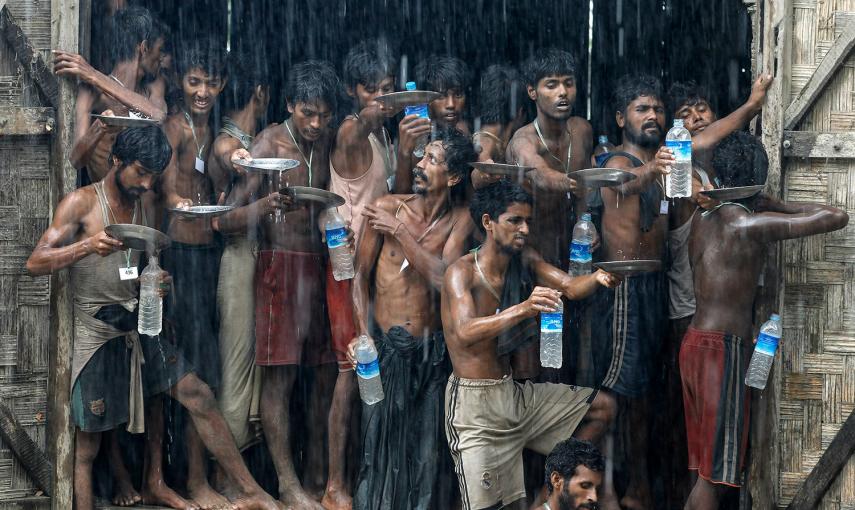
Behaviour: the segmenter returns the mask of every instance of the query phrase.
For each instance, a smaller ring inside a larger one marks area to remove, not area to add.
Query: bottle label
[[[344,227],[339,228],[326,230],[326,234],[325,234],[329,250],[330,249],[337,248],[346,244],[347,240],[347,233]]]
[[[572,241],[570,245],[570,252],[569,259],[572,261],[586,263],[591,261],[592,257],[590,248],[590,244]]]
[[[369,363],[358,363],[356,370],[358,376],[366,379],[375,377],[379,376],[380,372],[379,365],[379,360],[375,358],[375,360]]]
[[[770,356],[774,356],[778,345],[779,339],[773,336],[769,335],[765,333],[760,333],[757,342],[755,349],[757,351],[766,354]]]
[[[429,115],[427,105],[421,104],[422,105],[409,106],[405,107],[405,116],[414,114],[420,117],[420,118],[424,118],[429,119]]]
[[[541,324],[540,328],[542,333],[561,332],[563,329],[563,312],[541,312]]]
[[[683,141],[669,140],[666,143],[666,147],[672,151],[676,160],[681,161],[690,161],[692,156],[691,144],[690,140]]]

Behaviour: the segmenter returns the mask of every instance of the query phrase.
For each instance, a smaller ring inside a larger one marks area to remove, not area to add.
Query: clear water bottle
[[[147,266],[140,276],[140,292],[138,322],[138,333],[142,335],[153,336],[159,335],[162,329],[162,299],[158,293],[162,270],[159,266],[157,256],[151,255]]]
[[[405,116],[414,114],[422,118],[428,119],[430,118],[429,114],[428,105],[424,103],[410,106],[406,106],[404,111]],[[424,155],[424,150],[428,140],[426,136],[419,139],[413,152],[414,157],[422,158]],[[417,90],[415,82],[410,81],[405,84],[405,89],[408,91],[413,91]]]
[[[330,208],[327,212],[326,221],[324,227],[326,240],[329,251],[330,261],[332,266],[333,276],[336,281],[340,281],[354,278],[355,273],[354,269],[353,258],[347,245],[347,233],[346,224],[342,216],[338,213],[337,208]]]
[[[692,151],[691,134],[684,128],[682,119],[675,119],[673,126],[668,132],[666,136],[666,147],[672,151],[676,161],[669,174],[666,178],[666,195],[671,198],[683,198],[691,196],[692,156]]]
[[[765,388],[778,344],[782,335],[782,328],[780,316],[777,314],[772,314],[770,320],[763,324],[751,359],[745,380],[745,384],[761,390]]]
[[[609,153],[614,151],[615,147],[614,145],[610,143],[608,137],[605,135],[600,135],[598,139],[598,145],[593,149],[593,154],[595,161],[597,167],[601,167],[605,159],[605,155]]]
[[[563,301],[559,308],[554,312],[541,312],[540,337],[540,359],[542,367],[557,368],[561,368],[563,356],[562,342],[563,332]]]
[[[384,395],[379,366],[378,354],[372,339],[366,335],[360,335],[355,348],[355,352],[357,363],[356,374],[357,372],[359,389],[361,398],[365,404],[370,405],[376,404],[384,399]]]
[[[575,277],[592,273],[592,261],[591,246],[596,236],[596,230],[589,213],[584,213],[574,227],[570,246],[569,261],[569,274]]]

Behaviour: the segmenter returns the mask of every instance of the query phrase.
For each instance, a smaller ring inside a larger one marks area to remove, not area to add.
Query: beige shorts
[[[499,380],[462,379],[451,375],[446,388],[445,411],[446,434],[458,477],[464,510],[493,508],[506,505],[525,497],[522,456],[522,449],[527,448],[545,455],[558,443],[570,437],[585,415],[596,394],[594,389],[560,384],[545,383],[515,382],[509,375]]]

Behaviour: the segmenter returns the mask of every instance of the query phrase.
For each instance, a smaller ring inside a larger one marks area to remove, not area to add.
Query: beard
[[[142,194],[146,192],[146,189],[141,187],[125,187],[121,181],[120,175],[124,171],[126,167],[124,167],[116,172],[115,177],[115,183],[120,193],[123,197],[132,201],[139,199]]]
[[[558,506],[557,510],[600,510],[597,502],[585,502],[577,505],[574,497],[570,495],[568,491],[564,490],[559,494],[558,501]]]
[[[663,128],[654,122],[649,122],[642,125],[640,129],[636,130],[628,124],[626,126],[625,133],[629,141],[636,145],[645,148],[654,148],[659,146],[662,140],[663,134]],[[644,130],[650,127],[656,127],[658,131],[654,134],[649,134]]]
[[[496,243],[502,253],[506,255],[513,256],[518,255],[522,252],[525,247],[525,245],[519,248],[514,246],[513,242],[506,244],[499,242]]]
[[[423,172],[417,168],[413,172],[414,180],[412,187],[412,191],[417,194],[423,196],[427,194],[428,187],[429,183],[428,176]],[[420,178],[425,184],[420,184],[415,181],[416,178]]]

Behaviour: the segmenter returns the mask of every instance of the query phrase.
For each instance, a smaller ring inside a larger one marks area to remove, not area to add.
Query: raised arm
[[[418,140],[422,137],[430,134],[431,130],[430,120],[419,117],[414,114],[403,117],[399,124],[399,135],[397,150],[397,165],[393,193],[400,194],[408,194],[412,192],[413,178],[412,170],[418,162],[413,154]]]
[[[760,112],[765,101],[766,93],[772,82],[772,75],[764,74],[758,77],[753,84],[749,99],[742,105],[727,116],[716,121],[709,125],[702,131],[692,137],[692,145],[693,151],[704,151],[713,149],[721,140],[734,131],[742,128],[755,116]],[[676,116],[680,117],[679,110]]]
[[[534,250],[527,250],[525,257],[532,268],[539,284],[554,289],[558,289],[568,300],[581,300],[593,294],[600,285],[609,288],[616,287],[622,281],[617,277],[599,269],[588,275],[573,277],[548,263]]]
[[[732,225],[744,232],[747,237],[764,242],[793,239],[837,230],[846,226],[849,218],[847,213],[837,208],[819,204],[806,204],[792,205],[780,203],[777,207],[783,212],[764,212],[752,214],[741,212],[732,220]]]

